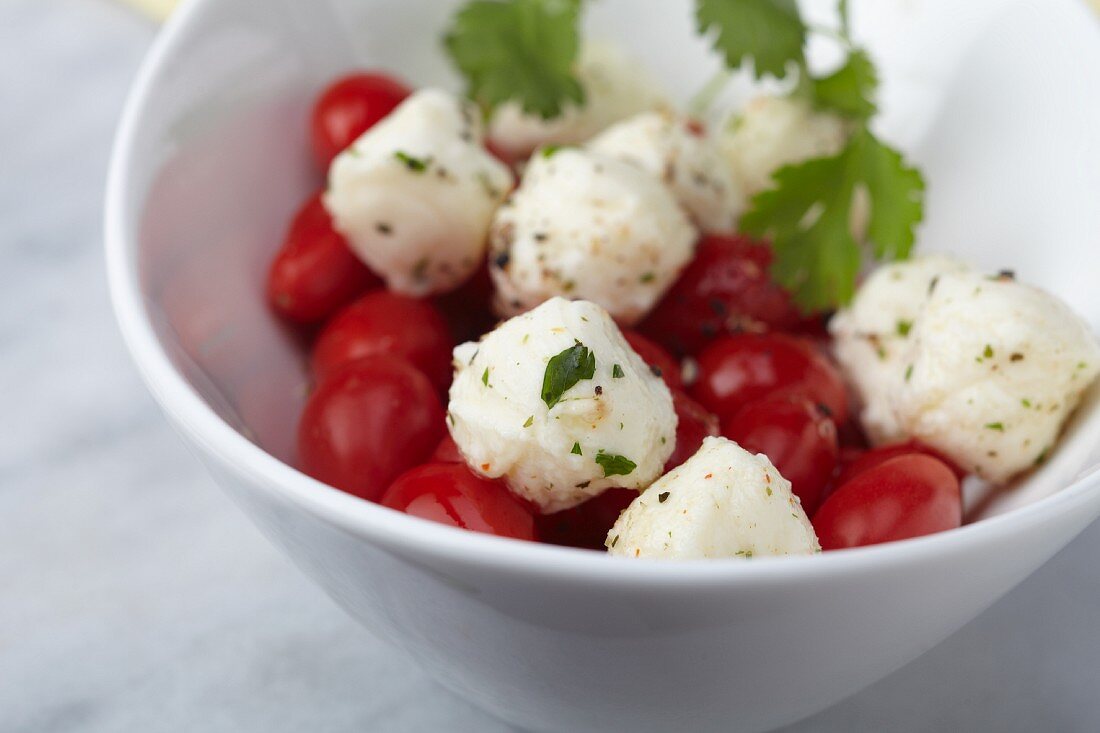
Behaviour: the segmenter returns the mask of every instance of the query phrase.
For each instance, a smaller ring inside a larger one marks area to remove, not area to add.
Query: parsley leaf
[[[578,340],[574,346],[566,349],[551,358],[546,367],[541,393],[541,397],[548,409],[553,408],[560,401],[564,393],[581,381],[593,378],[595,373],[595,355]]]
[[[573,72],[580,44],[578,24],[582,0],[470,0],[457,12],[444,38],[444,44],[452,60],[467,81],[467,94],[488,112],[511,99],[520,104],[524,112],[550,119],[559,116],[568,103],[583,104],[585,97],[583,88]]]
[[[787,75],[789,64],[806,65],[803,50],[807,31],[800,17],[796,0],[696,0],[696,20],[700,34],[714,30],[714,47],[724,55],[727,66],[738,69],[749,57],[753,60],[755,78],[760,78],[767,73],[781,79]]]
[[[603,450],[599,450],[594,460],[604,470],[604,477],[608,477],[616,475],[628,475],[636,469],[637,465],[632,461],[624,456],[605,453]]]
[[[878,82],[877,74],[874,65],[865,51],[857,49],[851,52],[843,66],[827,76],[809,80],[815,106],[836,112],[856,120],[866,120],[875,114],[876,108],[873,98]]]
[[[776,258],[771,271],[778,282],[794,292],[796,302],[807,311],[827,309],[851,300],[863,253],[851,230],[853,200],[858,189],[865,189],[870,206],[867,235],[876,259],[907,258],[914,241],[914,228],[923,216],[924,181],[919,171],[907,165],[898,152],[879,141],[864,126],[855,132],[846,147],[835,156],[819,158],[780,168],[774,175],[775,187],[755,195],[750,210],[741,220],[741,229],[748,235],[771,238]]]

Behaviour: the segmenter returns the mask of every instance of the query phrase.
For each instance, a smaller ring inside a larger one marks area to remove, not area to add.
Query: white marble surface
[[[110,139],[127,84],[153,35],[153,27],[104,0],[2,0],[0,9],[0,366],[0,546],[0,731],[342,731],[507,730],[435,686],[399,652],[361,631],[272,549],[215,487],[162,420],[125,356],[107,302],[100,249],[101,198]],[[1100,729],[1100,530],[1098,525],[986,614],[918,661],[857,696],[787,731],[1094,731]]]

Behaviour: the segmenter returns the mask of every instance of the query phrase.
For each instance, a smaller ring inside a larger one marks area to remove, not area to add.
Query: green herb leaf
[[[636,469],[637,465],[632,461],[624,456],[605,453],[603,450],[599,450],[594,460],[604,470],[604,477],[608,477],[616,475],[628,475]]]
[[[572,447],[571,454],[578,455],[583,455],[581,447],[579,442],[575,442]]]
[[[459,8],[443,40],[452,61],[467,80],[467,94],[488,112],[510,99],[518,102],[525,112],[549,119],[559,116],[569,103],[582,104],[585,100],[584,90],[574,74],[574,66],[579,50],[579,20],[581,0],[472,0]]]
[[[490,368],[486,367],[481,377],[482,384],[489,387],[489,369]]]
[[[790,65],[805,66],[803,47],[806,37],[806,29],[800,17],[796,0],[696,0],[696,21],[700,33],[713,32],[715,49],[722,53],[728,67],[735,69],[741,67],[748,59],[752,58],[755,78],[760,78],[767,73],[780,79],[786,76]]]
[[[413,156],[402,150],[398,150],[394,152],[394,157],[401,162],[411,171],[419,173],[426,171],[430,164],[431,158],[418,158]]]
[[[612,378],[617,379],[624,377],[624,373],[620,365],[616,363],[613,367],[612,374]]]
[[[527,418],[522,427],[527,428],[533,425],[534,420],[534,416],[532,415]]]
[[[830,75],[810,81],[815,106],[861,121],[870,118],[877,111],[873,99],[878,83],[877,74],[874,65],[865,51],[857,49],[851,52],[844,65]]]
[[[743,233],[772,240],[775,256],[772,272],[774,279],[793,292],[797,303],[807,311],[825,310],[850,302],[862,259],[861,247],[851,232],[852,205],[858,189],[867,191],[870,207],[867,235],[874,256],[880,260],[907,257],[913,245],[916,226],[923,216],[924,181],[919,171],[907,165],[900,154],[880,141],[864,127],[856,132],[841,153],[780,168],[773,176],[775,187],[755,195],[750,210],[740,221]]]
[[[564,350],[550,359],[545,370],[541,394],[542,399],[549,409],[554,407],[561,399],[564,393],[581,381],[593,378],[595,373],[595,355],[578,340],[574,346]]]
[[[898,320],[896,324],[896,331],[899,336],[903,337],[907,337],[911,330],[913,323],[909,320]]]

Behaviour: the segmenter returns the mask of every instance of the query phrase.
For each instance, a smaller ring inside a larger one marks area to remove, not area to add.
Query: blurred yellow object
[[[163,20],[167,18],[173,8],[177,4],[177,0],[124,0],[124,2],[134,7],[140,11],[158,20]]]

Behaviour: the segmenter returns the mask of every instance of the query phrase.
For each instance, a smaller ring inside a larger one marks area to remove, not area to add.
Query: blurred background
[[[125,355],[108,303],[101,249],[101,207],[111,139],[128,86],[171,0],[0,0],[0,290],[4,299],[0,319],[0,594],[0,731],[503,731],[508,729],[435,686],[399,652],[359,628],[274,551],[216,488],[165,423]],[[873,687],[786,732],[975,730],[1022,731],[1100,731],[1098,601],[1100,597],[1100,526],[1095,526],[995,607],[924,657]]]

